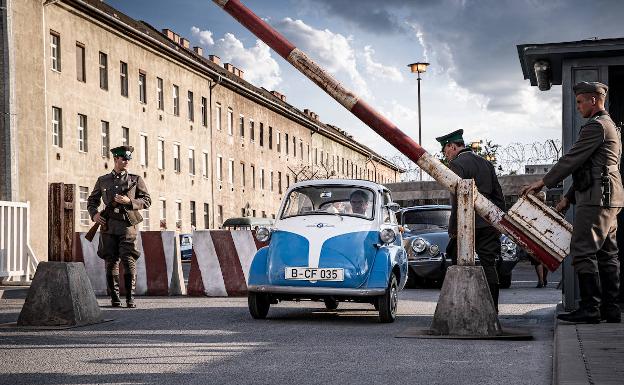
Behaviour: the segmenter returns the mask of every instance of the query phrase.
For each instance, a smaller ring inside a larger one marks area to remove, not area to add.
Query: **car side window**
[[[383,194],[383,213],[384,223],[398,224],[397,223],[397,219],[395,213],[388,209],[386,206],[392,203],[392,200],[390,195],[388,191],[384,191]]]

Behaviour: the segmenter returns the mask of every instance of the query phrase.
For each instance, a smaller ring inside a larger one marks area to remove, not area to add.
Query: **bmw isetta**
[[[398,293],[404,287],[407,277],[407,259],[395,214],[399,208],[398,204],[393,203],[388,189],[376,183],[360,180],[330,179],[300,182],[293,185],[288,189],[282,202],[276,221],[272,227],[259,227],[256,232],[257,240],[270,243],[256,252],[252,262],[248,278],[248,300],[249,310],[253,318],[260,319],[267,317],[270,305],[289,300],[310,300],[323,301],[328,309],[335,310],[341,301],[349,301],[372,304],[378,312],[380,321],[386,323],[394,321],[397,313]]]

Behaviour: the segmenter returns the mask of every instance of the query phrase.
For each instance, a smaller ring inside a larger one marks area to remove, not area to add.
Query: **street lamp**
[[[420,84],[421,78],[420,74],[426,72],[426,69],[429,63],[423,62],[418,62],[407,65],[412,73],[417,73],[418,89],[418,133],[419,131],[418,138],[418,144],[422,146],[422,141],[421,120],[421,112],[420,89]],[[422,168],[419,171],[419,178],[422,182]]]

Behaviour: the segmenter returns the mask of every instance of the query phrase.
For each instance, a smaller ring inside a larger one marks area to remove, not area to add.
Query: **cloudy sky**
[[[407,64],[418,61],[431,62],[421,84],[423,146],[431,152],[440,151],[434,137],[463,127],[466,140],[488,139],[502,145],[557,139],[561,137],[561,86],[555,86],[549,91],[541,92],[523,80],[516,45],[581,40],[585,39],[623,37],[620,25],[624,19],[624,6],[620,1],[541,0],[383,0],[245,0],[245,4],[341,81],[348,88],[362,96],[366,101],[417,140],[418,134],[417,89],[416,76],[408,71]],[[396,153],[394,149],[246,30],[210,0],[105,0],[133,18],[146,21],[158,29],[170,28],[197,45],[244,70],[246,79],[256,85],[285,94],[288,102],[300,109],[308,108],[317,113],[324,122],[336,125],[353,134],[355,138],[382,154],[390,156]]]

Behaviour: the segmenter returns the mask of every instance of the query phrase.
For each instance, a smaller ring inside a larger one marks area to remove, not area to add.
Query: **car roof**
[[[317,179],[315,180],[309,180],[298,182],[292,185],[290,189],[306,186],[331,185],[343,185],[365,187],[375,190],[388,190],[387,188],[377,183],[366,180],[356,179]]]
[[[268,225],[272,225],[274,222],[274,220],[269,218],[253,217],[236,217],[232,218],[229,218],[224,221],[222,227],[231,226],[247,226]]]
[[[407,211],[436,210],[450,210],[452,206],[448,205],[422,205],[418,206],[414,206],[402,208],[400,211],[403,212]]]

